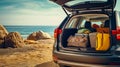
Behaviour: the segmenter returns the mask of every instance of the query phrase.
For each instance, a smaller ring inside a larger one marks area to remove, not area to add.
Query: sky
[[[0,0],[0,24],[7,25],[59,25],[66,16],[66,15],[60,6],[48,0]],[[118,0],[115,10],[120,10],[120,0]]]

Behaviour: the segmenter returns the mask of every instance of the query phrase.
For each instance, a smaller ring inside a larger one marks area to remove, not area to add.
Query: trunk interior
[[[61,44],[64,50],[73,51],[78,51],[82,53],[82,52],[84,53],[88,52],[86,53],[109,53],[110,55],[111,51],[110,52],[111,48],[111,43],[110,28],[110,22],[109,18],[110,19],[108,15],[104,14],[83,14],[81,15],[73,16],[66,25],[61,35]]]

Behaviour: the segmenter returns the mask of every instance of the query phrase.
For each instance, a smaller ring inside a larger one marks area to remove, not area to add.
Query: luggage
[[[91,31],[88,29],[82,28],[84,29],[79,29],[77,33],[78,34],[89,34]]]
[[[110,45],[110,39],[109,28],[97,28],[97,33],[98,31],[97,35],[96,46],[96,50],[101,51],[105,51],[109,49]]]
[[[96,48],[96,42],[97,36],[97,32],[93,32],[95,33],[91,33],[90,32],[89,37],[91,48]]]
[[[102,33],[109,33],[109,28],[97,28],[97,32]]]
[[[68,46],[83,47],[87,47],[88,41],[88,34],[75,34],[75,36],[70,36],[67,41],[68,41]]]
[[[110,45],[110,35],[106,33],[97,33],[97,37],[96,46],[96,50],[101,51],[105,51],[109,49]]]

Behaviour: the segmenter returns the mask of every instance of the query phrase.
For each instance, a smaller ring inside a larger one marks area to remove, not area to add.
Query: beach
[[[14,48],[14,49],[12,48],[0,49],[0,67],[34,67],[40,64],[47,62],[49,62],[53,61],[52,57],[52,53],[53,47],[52,49],[54,40],[53,38],[51,39],[41,40],[37,41],[37,44],[26,44],[24,47],[20,48]]]
[[[32,26],[9,26],[5,27],[2,25],[0,25],[0,41],[1,39],[0,46],[0,67],[37,67],[35,66],[40,67],[44,67],[40,65],[48,62],[53,62],[52,54],[54,41],[54,37],[50,34],[54,28],[55,27],[44,26],[40,27],[40,26],[38,27],[34,26],[34,28],[36,31],[30,31],[31,27],[33,28]],[[43,31],[39,29],[41,28],[42,29],[47,32],[43,32]],[[49,30],[45,28],[49,28],[50,31],[48,33],[48,31]],[[27,36],[25,37],[21,35],[26,35],[27,33]],[[28,35],[28,31],[29,29],[29,33]],[[38,29],[35,29],[36,27]],[[26,30],[26,34],[25,32]]]

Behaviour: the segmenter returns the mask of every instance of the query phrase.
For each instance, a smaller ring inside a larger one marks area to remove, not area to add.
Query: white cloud
[[[26,3],[21,3],[21,5],[25,8],[33,9],[37,9],[40,8],[41,4],[39,4],[35,2],[24,2]]]
[[[57,25],[61,23],[61,22],[64,18],[64,16],[42,16],[38,15],[40,16],[30,15],[21,15],[17,16],[18,15],[14,16],[11,16],[13,17],[7,16],[8,17],[4,16],[5,17],[7,18],[1,19],[0,17],[1,22],[8,23],[3,25]]]
[[[59,8],[52,8],[54,9],[44,10],[39,11],[35,10],[23,9],[15,11],[14,13],[6,14],[7,15],[3,14],[5,15],[0,15],[1,24],[8,25],[59,25],[61,22],[65,17],[66,16],[64,12]],[[15,13],[16,12],[18,13]]]
[[[16,11],[19,15],[19,13],[22,14],[20,13],[24,14],[28,14],[39,15],[59,15],[63,14],[61,15],[65,14],[63,10],[61,9],[63,8],[52,8],[50,9],[38,10],[27,9],[23,9],[17,10]]]
[[[52,2],[47,1],[43,0],[39,1],[35,0],[25,1],[27,0],[20,0],[22,1],[17,0],[13,1],[5,0],[5,1],[10,3],[13,5],[8,5],[3,7],[3,8],[0,12],[0,24],[9,25],[56,25],[60,24],[62,20],[63,20],[66,15],[62,9],[63,8],[58,7],[57,5],[57,7],[53,4],[52,6]]]
[[[3,8],[9,10],[10,9],[14,9],[16,7],[12,5],[10,6],[6,6]]]

